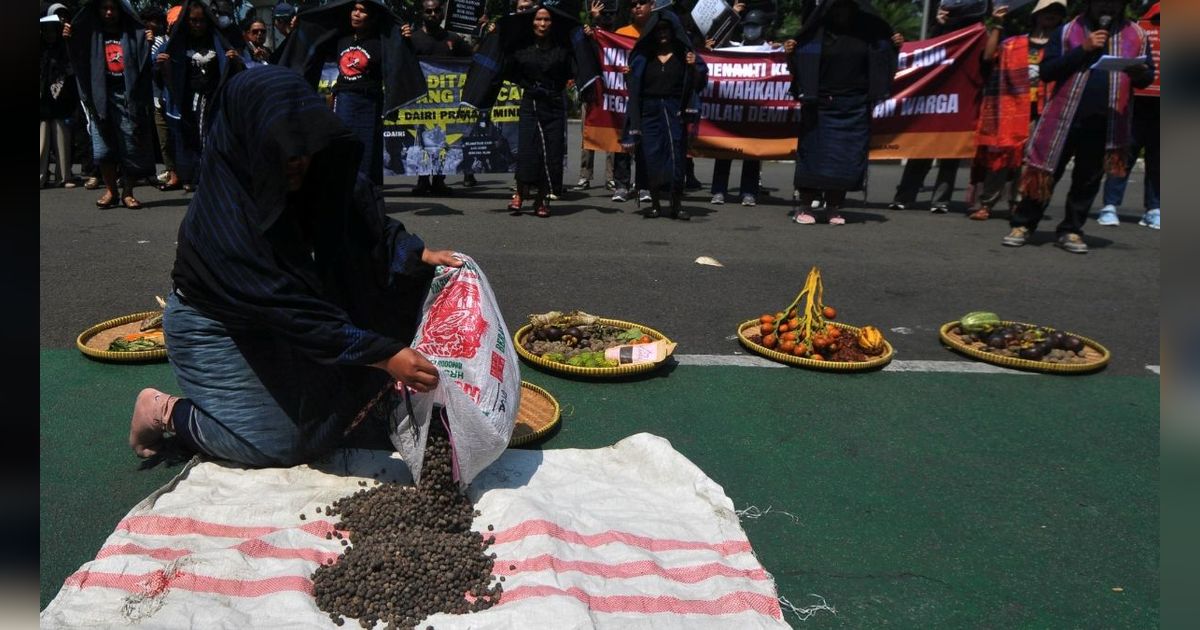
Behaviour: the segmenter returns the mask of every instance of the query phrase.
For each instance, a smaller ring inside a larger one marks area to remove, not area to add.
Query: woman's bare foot
[[[170,414],[178,398],[152,388],[146,388],[141,391],[136,400],[131,422],[129,444],[139,458],[147,458],[157,454],[155,448],[161,441],[165,433],[173,430]]]

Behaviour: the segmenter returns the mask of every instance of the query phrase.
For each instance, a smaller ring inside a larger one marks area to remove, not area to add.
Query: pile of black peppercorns
[[[417,487],[384,482],[342,498],[324,509],[325,515],[340,516],[339,529],[350,532],[351,543],[342,538],[344,552],[337,561],[319,566],[313,576],[316,603],[339,627],[350,617],[368,629],[382,620],[391,628],[411,628],[433,613],[463,614],[490,608],[503,594],[500,583],[490,586],[495,555],[484,552],[496,540],[469,529],[477,513],[469,499],[452,477],[450,445],[444,434],[431,431],[427,442],[422,477]],[[342,539],[340,531],[326,535]]]

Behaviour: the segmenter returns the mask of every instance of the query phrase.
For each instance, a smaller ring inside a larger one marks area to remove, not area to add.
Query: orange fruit
[[[794,356],[803,356],[807,354],[808,350],[807,346],[802,343],[797,345],[793,351]]]
[[[768,314],[764,314],[760,316],[760,323],[765,324],[772,324],[775,320],[775,316]]]
[[[793,308],[788,313],[788,318],[791,319],[795,319],[798,317],[798,313],[797,309]]]
[[[789,330],[780,335],[780,341],[797,341],[797,334],[794,330]]]
[[[825,306],[822,311],[823,316],[827,319],[835,319],[837,314],[836,309],[831,306]]]
[[[791,329],[787,323],[782,323],[777,328],[778,332],[782,333],[786,332]]]
[[[765,336],[774,332],[775,328],[773,324],[769,323],[764,323],[759,326],[761,334]]]
[[[790,354],[794,352],[795,348],[797,347],[795,342],[791,340],[782,340],[778,345],[778,350],[786,354]]]
[[[831,337],[835,339],[841,336],[841,332],[839,328],[831,324],[827,326],[827,334]]]
[[[798,317],[793,317],[787,322],[791,330],[796,330],[801,328],[801,323]]]
[[[809,358],[816,361],[823,361],[826,359],[820,354],[814,354]]]
[[[767,334],[762,339],[762,345],[768,348],[774,348],[777,344],[777,337],[773,334]]]
[[[775,320],[778,321],[786,319],[783,312],[777,312],[775,315]]]

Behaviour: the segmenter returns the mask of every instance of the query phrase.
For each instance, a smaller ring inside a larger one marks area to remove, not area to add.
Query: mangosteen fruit
[[[1006,347],[1007,343],[1003,333],[999,332],[993,332],[987,339],[987,343],[991,348],[1002,349]]]
[[[1049,334],[1049,340],[1052,344],[1054,348],[1062,348],[1063,341],[1066,336],[1063,332],[1059,331],[1055,331]]]
[[[1081,339],[1072,335],[1064,335],[1061,347],[1065,350],[1074,352],[1078,352],[1082,350],[1084,345]]]
[[[584,335],[580,328],[575,326],[564,329],[563,334],[568,335],[577,339],[582,339]]]
[[[563,335],[563,331],[561,328],[554,326],[550,326],[544,329],[545,339],[549,341],[559,341]]]
[[[1042,346],[1038,344],[1034,344],[1026,347],[1022,347],[1019,351],[1018,356],[1022,359],[1038,361],[1041,360],[1044,355]]]

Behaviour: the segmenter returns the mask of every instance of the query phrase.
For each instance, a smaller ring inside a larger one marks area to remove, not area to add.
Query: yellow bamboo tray
[[[519,406],[515,426],[508,446],[512,447],[524,445],[542,438],[559,423],[561,416],[561,409],[557,400],[544,389],[522,380],[521,385]]]
[[[892,360],[895,351],[889,341],[884,340],[885,350],[882,354],[865,361],[852,362],[815,360],[803,357],[799,357],[769,349],[750,340],[749,333],[753,328],[760,325],[759,319],[752,319],[740,324],[737,332],[739,340],[749,350],[767,358],[780,362],[807,368],[827,371],[844,372],[867,370],[884,366]],[[848,332],[856,336],[859,332],[859,328],[838,322],[829,322],[843,331]]]
[[[521,343],[532,330],[532,325],[526,324],[513,335],[517,352],[522,358],[539,367],[550,371],[579,376],[606,378],[625,376],[646,372],[656,369],[670,357],[671,350],[662,361],[654,363],[642,363],[621,365],[614,367],[592,368],[573,366],[544,359],[526,350]],[[626,328],[638,328],[655,341],[661,340],[671,344],[670,339],[662,333],[645,325],[616,319],[604,318],[597,318],[598,323],[611,326]]]
[[[1109,350],[1099,343],[1089,338],[1067,331],[1061,331],[1079,339],[1099,357],[1094,360],[1084,363],[1052,363],[999,355],[975,349],[960,341],[957,334],[953,330],[959,326],[959,320],[953,320],[942,325],[939,331],[939,336],[944,345],[955,351],[991,364],[1017,369],[1049,373],[1081,373],[1095,371],[1107,365],[1111,358]],[[1001,320],[1002,326],[1019,324],[1029,326],[1036,326],[1028,323]],[[1052,332],[1056,329],[1043,326]]]
[[[79,334],[76,340],[76,346],[83,354],[102,361],[125,362],[145,362],[166,360],[167,352],[165,348],[138,351],[120,352],[107,351],[109,344],[115,339],[126,334],[136,332],[141,321],[152,315],[158,314],[162,311],[145,311],[108,320],[90,327]]]

